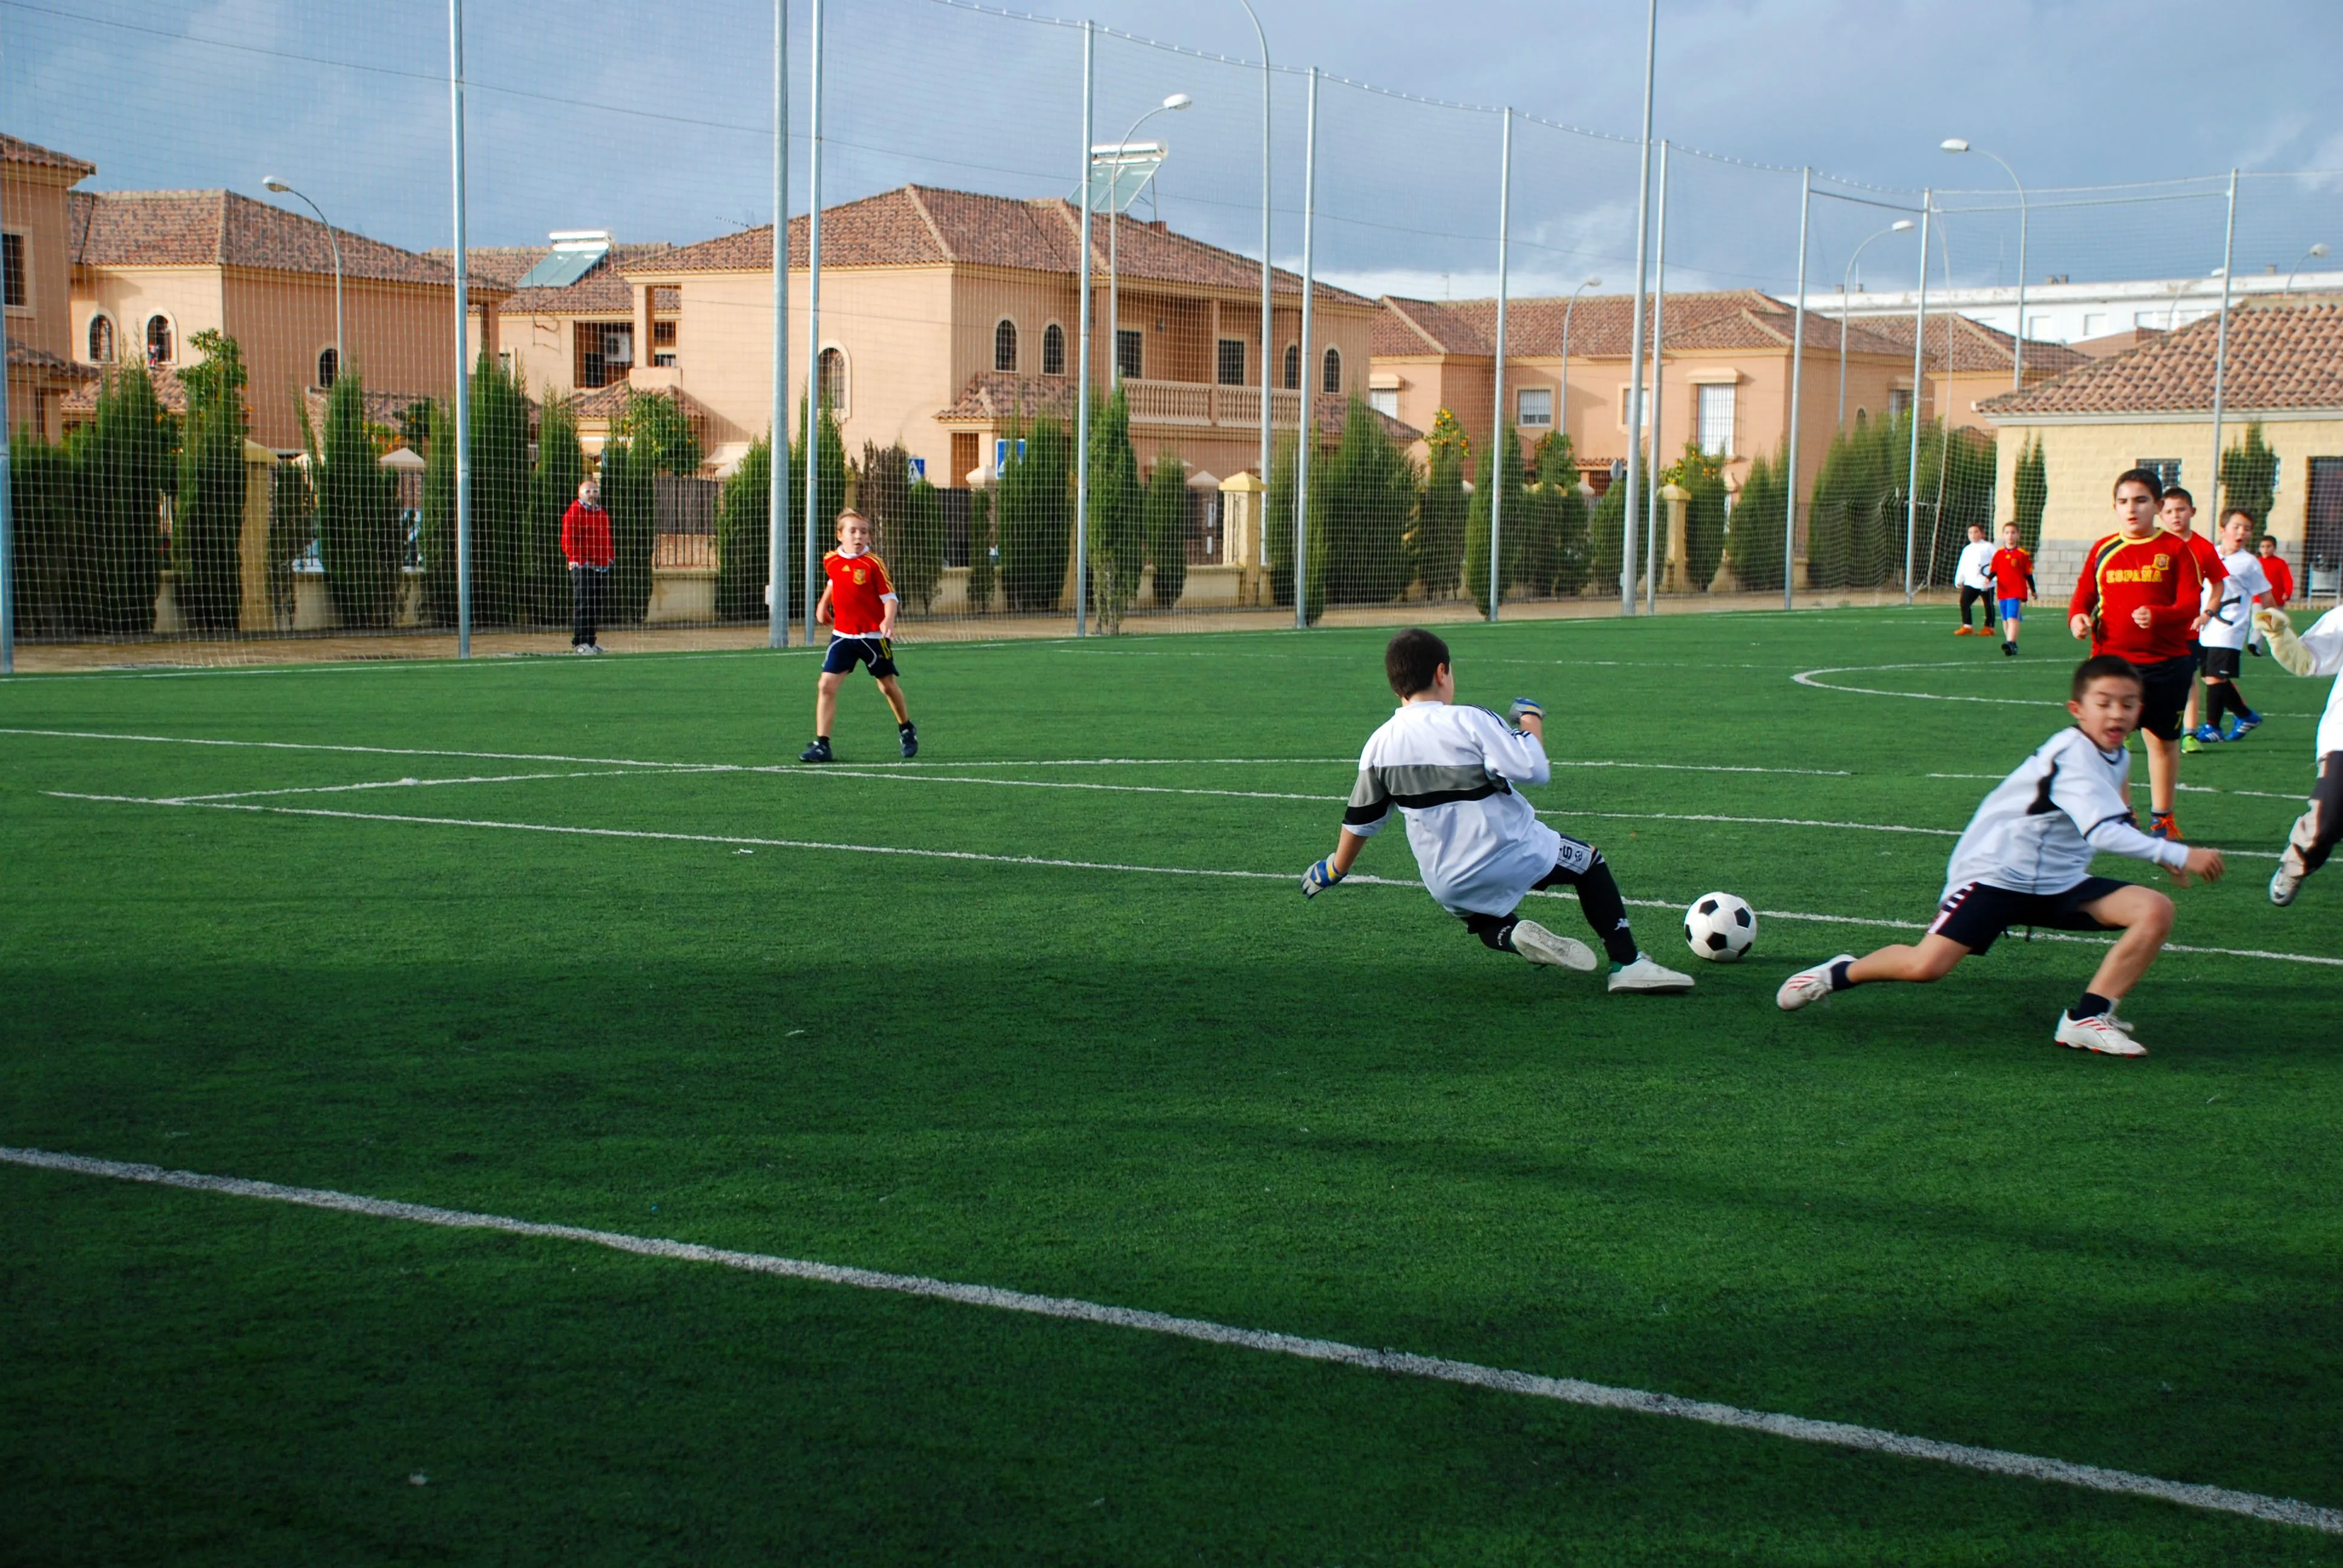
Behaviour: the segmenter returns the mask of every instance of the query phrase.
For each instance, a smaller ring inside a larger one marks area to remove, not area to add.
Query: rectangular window
[[[1116,333],[1116,353],[1117,373],[1122,379],[1137,379],[1141,377],[1143,333],[1135,329],[1119,328]]]
[[[1618,427],[1624,430],[1628,427],[1630,411],[1634,397],[1634,390],[1631,385],[1622,385],[1619,389],[1618,401]],[[1647,392],[1643,405],[1641,425],[1646,431],[1649,427],[1651,412],[1651,399]]]
[[[652,342],[655,347],[673,347],[677,342],[677,323],[673,320],[655,320],[652,325]]]
[[[2343,457],[2326,457],[2309,458],[2309,489],[2303,554],[2306,568],[2330,574],[2343,559]],[[2308,598],[2308,570],[2302,577]]]
[[[1216,381],[1222,386],[1243,386],[1249,384],[1246,373],[1247,345],[1244,340],[1223,339],[1218,340],[1217,350]]]
[[[2135,466],[2156,473],[2160,487],[2168,488],[2182,483],[2181,477],[2183,464],[2182,459],[2171,458],[2144,457],[2137,460]]]
[[[1888,396],[1888,413],[1891,419],[1901,417],[1911,410],[1913,397],[1911,388],[1897,387],[1890,389]]]
[[[2108,315],[2104,312],[2086,312],[2082,318],[2082,336],[2086,340],[2106,335],[2108,329]]]
[[[1553,425],[1553,389],[1548,387],[1524,387],[1517,390],[1517,424],[1523,427],[1548,428]]]
[[[7,307],[21,308],[30,306],[25,270],[25,238],[21,234],[10,233],[0,237],[0,272],[5,272],[5,303]]]
[[[654,367],[674,367],[677,363],[677,356],[671,352],[655,352],[652,357],[652,364]]]
[[[1698,443],[1703,453],[1710,456],[1731,457],[1735,452],[1736,387],[1733,385],[1704,384],[1696,387],[1697,404]]]
[[[1399,397],[1397,388],[1385,389],[1371,389],[1368,395],[1369,405],[1375,411],[1388,417],[1397,418]]]
[[[624,379],[634,358],[632,324],[582,322],[575,325],[575,385],[581,389],[594,389]]]

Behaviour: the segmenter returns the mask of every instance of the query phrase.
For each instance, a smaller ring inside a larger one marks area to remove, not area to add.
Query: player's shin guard
[[[1639,955],[1622,895],[1605,860],[1597,850],[1589,868],[1578,877],[1575,883],[1584,918],[1614,963],[1632,964]]]

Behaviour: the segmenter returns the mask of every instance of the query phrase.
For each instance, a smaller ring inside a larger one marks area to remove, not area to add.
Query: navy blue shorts
[[[821,668],[825,674],[847,674],[859,664],[867,664],[875,678],[893,677],[899,672],[891,656],[891,638],[870,635],[866,636],[833,634]]]
[[[2016,925],[2071,931],[2097,931],[2109,930],[2083,910],[2084,907],[2131,885],[2116,879],[2091,877],[2072,888],[2052,894],[2024,893],[1974,881],[1951,891],[1927,930],[1966,947],[1974,954],[1986,953],[1999,936]]]

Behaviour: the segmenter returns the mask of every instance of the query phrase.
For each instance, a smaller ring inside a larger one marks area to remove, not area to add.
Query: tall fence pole
[[[13,483],[11,456],[13,431],[9,419],[4,332],[0,332],[0,676],[14,673],[15,629]],[[5,190],[5,179],[0,176],[0,192]]]
[[[1301,311],[1299,335],[1299,400],[1294,532],[1294,591],[1297,630],[1308,627],[1308,520],[1310,474],[1315,442],[1312,367],[1313,343],[1315,140],[1320,69],[1313,65],[1309,70],[1306,106]]]
[[[1904,582],[1906,605],[1911,605],[1915,597],[1914,554],[1916,538],[1917,470],[1922,398],[1925,394],[1924,356],[1928,270],[1928,245],[1933,210],[1933,190],[1924,190],[1920,241],[1920,276],[1916,305],[1913,387],[1907,412],[1911,422],[1908,442],[1906,528]]]
[[[1493,391],[1493,417],[1489,447],[1490,461],[1482,481],[1490,487],[1490,522],[1487,618],[1493,623],[1499,618],[1502,592],[1502,504],[1506,479],[1503,437],[1508,427],[1505,397],[1506,317],[1509,291],[1508,257],[1513,120],[1509,105],[1503,111],[1501,153],[1496,312]]]
[[[2232,168],[2227,194],[2221,299],[2217,322],[2211,420],[2212,458],[2210,498],[2216,509],[2214,532],[2217,538],[2219,519],[2217,509],[2225,504],[2221,495],[2222,439],[2225,407],[2227,346],[2231,299],[2238,180],[2237,170]]]
[[[449,0],[450,89],[453,210],[453,254],[456,377],[455,398],[458,658],[469,658],[472,615],[470,407],[469,393],[466,168],[462,0]]]
[[[769,443],[769,647],[778,650],[789,647],[790,610],[786,528],[789,497],[786,423],[786,388],[789,344],[787,170],[788,145],[786,69],[787,0],[774,0],[773,86],[773,340]]]
[[[1088,586],[1087,558],[1090,488],[1090,436],[1091,393],[1092,281],[1091,177],[1094,85],[1095,22],[1084,21],[1082,73],[1080,258],[1079,364],[1077,397],[1074,598],[1075,636],[1086,636]]]
[[[1272,68],[1264,30],[1250,0],[1239,0],[1254,27],[1262,53],[1261,272],[1260,346],[1259,474],[1263,488],[1261,495],[1261,549],[1265,563],[1267,536],[1266,502],[1272,453]]]
[[[822,193],[823,0],[811,0],[809,39],[809,317],[806,401],[804,582],[804,645],[814,646],[819,596],[816,586],[821,548],[817,520],[821,445],[822,389],[820,369],[820,237]],[[786,249],[785,225],[777,212],[777,245]]]
[[[1812,171],[1810,166],[1802,170],[1797,296],[1794,315],[1792,369],[1786,443],[1785,483],[1785,492],[1784,609],[1794,608],[1801,404],[1807,280],[1807,268]],[[1840,360],[1843,376],[1844,350]]]
[[[1659,481],[1664,455],[1663,448],[1664,357],[1664,336],[1669,142],[1664,138],[1659,145],[1658,197],[1654,282],[1651,412],[1651,467],[1646,493],[1644,568],[1646,613],[1656,614],[1656,588],[1664,552],[1658,531],[1662,514]]]
[[[1643,457],[1644,346],[1647,251],[1650,230],[1651,152],[1658,0],[1649,0],[1637,221],[1635,275],[1631,336],[1631,377],[1628,424],[1629,449],[1623,510],[1623,543],[1621,570],[1622,615],[1632,617],[1635,612],[1637,505]]]

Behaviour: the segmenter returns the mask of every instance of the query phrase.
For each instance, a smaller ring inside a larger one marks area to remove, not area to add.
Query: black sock
[[[826,734],[818,734],[815,740],[818,745],[826,746],[830,744],[830,738]]]
[[[1641,952],[1632,933],[1623,898],[1607,864],[1598,853],[1586,871],[1579,875],[1576,884],[1583,913],[1613,962],[1624,965],[1634,963]]]
[[[2076,1005],[2068,1010],[2067,1017],[2078,1020],[2112,1012],[2116,1004],[2112,1000],[2087,990]]]
[[[1829,976],[1831,990],[1835,992],[1850,989],[1857,983],[1851,979],[1849,973],[1854,960],[1836,960],[1830,966]]]
[[[2224,685],[2229,709],[2242,719],[2252,712],[2251,706],[2244,699],[2234,680]]]
[[[910,719],[905,719],[899,722],[899,733],[909,733],[916,727]]]

